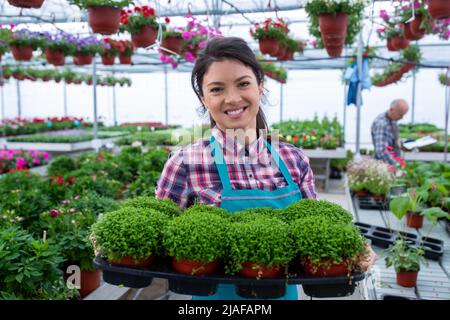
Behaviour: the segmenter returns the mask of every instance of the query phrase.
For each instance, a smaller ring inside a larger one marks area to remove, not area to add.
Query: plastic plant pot
[[[406,218],[407,226],[411,228],[415,228],[417,229],[422,228],[423,223],[423,219],[424,217],[418,213],[408,212]]]
[[[266,39],[259,39],[259,46],[261,53],[272,55],[270,56],[276,55],[279,49],[279,45],[278,40],[269,38],[264,38]]]
[[[131,257],[127,256],[117,260],[114,260],[110,261],[111,264],[125,266],[138,268],[145,267],[149,266],[154,260],[154,256],[152,254],[150,257],[136,261]]]
[[[283,273],[283,267],[279,266],[267,267],[263,266],[247,261],[242,264],[242,269],[239,271],[240,275],[249,278],[259,278],[257,279],[266,278],[272,278],[281,276]]]
[[[139,33],[132,33],[131,36],[132,41],[134,46],[136,47],[140,47],[145,48],[155,43],[157,36],[157,30],[156,30],[150,26],[144,26]]]
[[[397,277],[396,275],[397,282],[400,286],[407,287],[412,287],[416,286],[417,282],[418,272],[410,271],[399,271],[401,272],[397,272]]]
[[[33,48],[30,46],[23,46],[11,45],[10,48],[12,53],[15,60],[20,61],[30,61],[33,56]]]
[[[201,261],[191,261],[187,259],[183,259],[177,260],[174,256],[172,259],[172,266],[175,271],[186,274],[197,275],[204,275],[213,274],[217,270],[219,266],[219,262],[217,261],[210,262],[205,264]]]
[[[95,33],[99,33],[105,35],[109,35],[117,33],[120,25],[120,9],[110,6],[93,6],[88,8],[88,21],[89,25]]]

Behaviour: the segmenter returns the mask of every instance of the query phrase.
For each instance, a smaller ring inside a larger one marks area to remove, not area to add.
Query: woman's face
[[[246,66],[237,60],[225,60],[220,62],[213,62],[204,76],[202,85],[203,95],[202,101],[219,128],[224,131],[227,129],[256,129],[256,117],[259,110],[260,97],[262,96],[263,90],[262,82],[259,86],[256,77],[251,68]]]

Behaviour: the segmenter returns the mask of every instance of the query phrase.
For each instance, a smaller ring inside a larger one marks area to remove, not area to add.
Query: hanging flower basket
[[[259,42],[259,46],[261,53],[266,54],[270,54],[268,55],[274,56],[278,53],[279,49],[279,45],[278,40],[269,38],[264,38],[266,39],[260,39]]]
[[[63,53],[59,50],[54,50],[47,48],[44,50],[47,61],[47,62],[56,66],[61,66],[65,64],[65,57]]]
[[[27,45],[28,46],[23,46],[11,45],[10,47],[14,58],[18,61],[30,61],[33,55],[33,49],[31,46]]]
[[[16,79],[17,80],[25,80],[25,75],[23,73],[17,72],[13,72],[12,75],[12,77]]]
[[[417,65],[414,63],[406,63],[400,68],[400,72],[405,73],[409,72],[410,70],[415,69],[413,68]]]
[[[90,27],[92,28],[93,32],[108,35],[117,33],[120,25],[120,9],[110,6],[93,6],[88,8],[88,22]]]
[[[123,64],[128,65],[132,64],[132,61],[131,56],[124,55],[120,55],[119,58],[120,64]]]
[[[409,24],[409,28],[412,34],[420,39],[425,35],[426,31],[426,30],[420,27],[422,22],[422,18],[420,15],[416,15],[414,20],[410,23]],[[417,40],[419,39],[414,39]]]
[[[420,34],[418,33],[417,35],[412,32],[412,22],[406,24],[405,23],[403,28],[404,32],[404,38],[410,41],[415,41],[419,40],[424,37],[425,32],[422,33],[424,34]]]
[[[139,33],[132,33],[131,36],[132,41],[134,46],[136,47],[140,47],[145,48],[155,43],[157,36],[157,30],[150,26],[144,26]]]
[[[344,45],[347,30],[348,20],[348,15],[345,13],[337,13],[336,15],[326,14],[321,14],[319,17],[319,24],[322,40],[327,51],[329,55],[333,57],[341,55],[342,49]],[[341,48],[340,53],[339,48]]]
[[[166,38],[164,38],[161,44],[161,46],[178,54],[180,53],[182,45],[182,42],[183,40],[181,36],[169,36]]]
[[[115,56],[113,55],[112,55],[105,54],[101,55],[101,60],[103,65],[114,65],[115,60]]]
[[[44,1],[45,0],[8,0],[8,3],[12,5],[13,6],[23,8],[40,8],[42,5]]]
[[[396,51],[405,49],[409,46],[409,42],[406,38],[402,38],[397,36],[391,37],[392,45],[395,49],[397,49]]]
[[[76,54],[75,56],[74,54],[73,60],[75,65],[88,65],[92,63],[93,58],[92,54]]]
[[[429,0],[428,3],[428,10],[430,14],[431,17],[438,19],[443,19],[450,18],[450,1],[446,0]]]
[[[278,59],[276,60],[281,60],[285,57],[287,49],[285,48],[287,47],[284,47],[280,46],[278,51],[276,55],[274,56]]]

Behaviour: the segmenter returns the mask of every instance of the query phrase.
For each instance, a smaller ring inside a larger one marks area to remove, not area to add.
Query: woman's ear
[[[200,99],[202,103],[202,104],[208,111],[208,108],[205,102],[205,101],[204,97],[200,97]]]
[[[260,97],[262,97],[264,93],[264,83],[262,80],[258,87]]]

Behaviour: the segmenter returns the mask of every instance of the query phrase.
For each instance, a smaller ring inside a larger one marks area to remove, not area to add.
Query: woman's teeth
[[[237,115],[243,112],[245,108],[241,108],[241,109],[230,111],[226,111],[227,114],[233,115]]]

